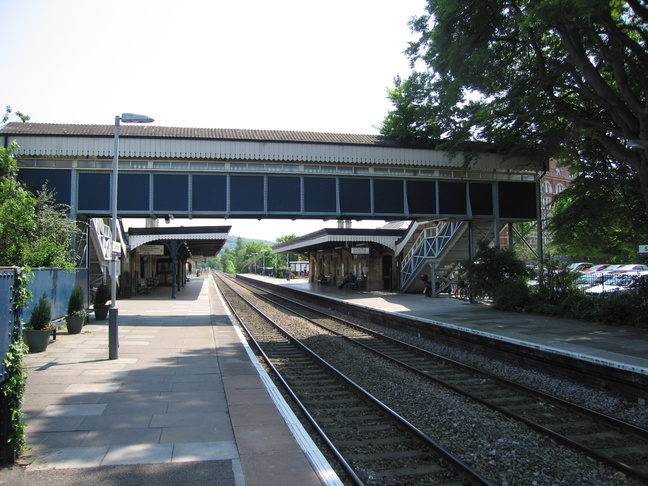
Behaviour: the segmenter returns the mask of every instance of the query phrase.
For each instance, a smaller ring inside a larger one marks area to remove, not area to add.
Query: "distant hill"
[[[225,251],[227,250],[232,251],[236,249],[237,240],[238,240],[239,236],[229,235],[227,240],[221,251]],[[258,241],[264,242],[271,246],[275,245],[277,243],[271,241],[259,239],[253,239],[242,237],[241,238],[245,247],[249,242]]]

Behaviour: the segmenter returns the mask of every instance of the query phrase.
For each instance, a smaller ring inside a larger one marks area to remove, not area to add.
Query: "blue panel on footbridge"
[[[453,181],[445,179],[422,179],[274,174],[241,174],[168,173],[121,171],[119,175],[118,194],[118,208],[120,217],[166,217],[166,215],[207,217],[292,218],[384,219],[433,218],[468,219],[475,217],[508,220],[535,220],[537,216],[538,183],[533,181]],[[48,188],[56,191],[58,200],[73,207],[77,214],[110,215],[111,172],[67,169],[38,169],[22,168],[18,177],[36,188],[47,182]]]

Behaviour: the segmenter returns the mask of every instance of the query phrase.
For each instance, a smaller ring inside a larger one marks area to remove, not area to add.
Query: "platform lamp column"
[[[126,123],[152,123],[154,120],[148,116],[129,113],[124,113],[120,116],[115,116],[114,135],[114,146],[111,201],[112,235],[111,234],[112,241],[110,269],[111,287],[111,306],[109,310],[109,359],[118,359],[118,310],[116,306],[117,264],[117,257],[121,255],[121,245],[117,240],[117,209],[118,187],[119,133],[120,121]]]
[[[260,252],[262,255],[262,275],[265,275],[265,252],[266,254],[267,250],[260,250]]]

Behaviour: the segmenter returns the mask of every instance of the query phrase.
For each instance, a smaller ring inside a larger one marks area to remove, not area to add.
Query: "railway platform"
[[[648,330],[622,326],[614,326],[546,316],[498,311],[487,305],[477,303],[473,304],[443,294],[439,297],[429,298],[419,293],[402,294],[374,291],[358,291],[347,287],[340,289],[334,285],[322,285],[299,278],[289,280],[256,275],[245,275],[251,278],[258,278],[277,285],[286,285],[300,291],[325,295],[330,298],[343,300],[349,303],[401,314],[450,326],[455,326],[477,333],[495,336],[499,339],[541,348],[545,348],[557,353],[571,355],[584,360],[601,363],[643,374],[648,375]]]
[[[169,287],[161,287],[147,294],[119,301],[119,359],[108,360],[108,322],[91,319],[80,334],[68,335],[63,329],[45,352],[25,355],[29,373],[23,409],[27,426],[28,450],[15,467],[0,469],[0,485],[25,486],[30,485],[67,486],[86,485],[229,486],[342,485],[339,480],[254,357],[237,327],[233,325],[220,296],[206,278],[192,278],[172,300]]]

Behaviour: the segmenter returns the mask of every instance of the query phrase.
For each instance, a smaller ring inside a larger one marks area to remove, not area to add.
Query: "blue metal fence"
[[[84,289],[85,299],[85,307],[89,306],[88,280],[89,276],[88,269],[78,269],[68,270],[48,268],[33,269],[34,280],[28,284],[28,288],[32,293],[33,297],[30,303],[24,308],[15,308],[15,291],[19,283],[18,278],[20,271],[17,267],[2,267],[0,271],[0,363],[4,361],[8,349],[14,339],[14,334],[20,333],[21,320],[28,322],[31,312],[41,295],[45,294],[51,305],[53,319],[65,316],[67,312],[67,304],[74,286],[79,285]],[[0,383],[6,379],[6,370],[0,365]]]
[[[88,296],[88,270],[76,268],[71,270],[67,270],[52,268],[40,268],[32,269],[35,279],[27,286],[32,292],[33,298],[29,305],[24,309],[23,316],[23,321],[28,322],[30,316],[33,308],[44,293],[50,302],[52,313],[52,319],[63,317],[67,314],[67,304],[73,288],[79,284],[84,290],[86,308],[89,307]]]

